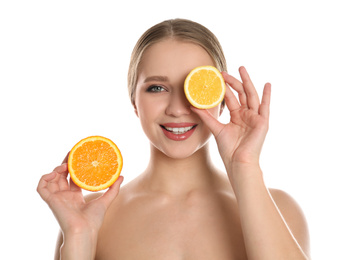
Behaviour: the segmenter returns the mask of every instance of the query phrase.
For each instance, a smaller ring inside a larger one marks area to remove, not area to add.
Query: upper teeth
[[[186,132],[192,129],[194,127],[192,126],[188,127],[175,128],[169,127],[165,127],[165,129],[172,132],[176,134],[181,134]]]

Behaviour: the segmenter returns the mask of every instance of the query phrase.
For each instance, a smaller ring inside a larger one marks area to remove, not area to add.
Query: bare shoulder
[[[307,223],[305,215],[300,206],[292,196],[285,192],[281,190],[277,189],[268,189],[273,199],[282,215],[291,231],[294,236],[306,255],[310,256],[310,243],[309,232]]]
[[[289,217],[288,221],[295,220],[300,221],[300,222],[305,224],[305,216],[300,206],[293,197],[284,191],[277,189],[269,189],[271,195],[274,201],[284,217]]]

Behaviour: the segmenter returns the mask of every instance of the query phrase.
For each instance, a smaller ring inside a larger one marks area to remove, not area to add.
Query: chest
[[[97,259],[175,259],[210,259],[246,259],[239,217],[237,211],[236,203],[230,199],[221,199],[211,200],[199,198],[193,198],[185,201],[160,202],[156,201],[144,201],[138,205],[139,201],[133,204],[111,210],[107,215],[98,239]]]

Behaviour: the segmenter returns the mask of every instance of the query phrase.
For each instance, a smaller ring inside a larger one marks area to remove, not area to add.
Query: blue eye
[[[155,85],[150,86],[146,91],[149,92],[161,92],[166,90],[161,86]]]

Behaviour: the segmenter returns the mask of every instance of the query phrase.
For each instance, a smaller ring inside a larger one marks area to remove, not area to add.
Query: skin
[[[67,180],[67,169],[66,160],[51,173],[43,176],[39,183],[38,192],[52,210],[59,223],[61,230],[56,248],[55,259],[309,259],[309,238],[307,226],[303,213],[295,201],[283,191],[266,188],[259,162],[260,151],[268,129],[271,86],[266,83],[261,102],[244,67],[239,69],[242,82],[224,72],[224,78],[228,85],[225,98],[231,117],[229,124],[221,124],[217,119],[221,112],[219,106],[209,110],[199,110],[192,107],[186,99],[183,90],[183,83],[187,74],[195,67],[214,64],[208,53],[196,44],[168,39],[153,45],[145,52],[140,68],[135,100],[135,111],[150,142],[151,159],[144,172],[119,190],[123,176],[105,193],[95,193],[84,199],[79,188]],[[170,122],[189,122],[198,124],[194,132],[186,141],[174,141],[165,136],[159,125]],[[227,172],[223,174],[213,166],[209,153],[208,140],[212,134],[215,138]],[[154,85],[158,86],[153,93],[147,90]]]

